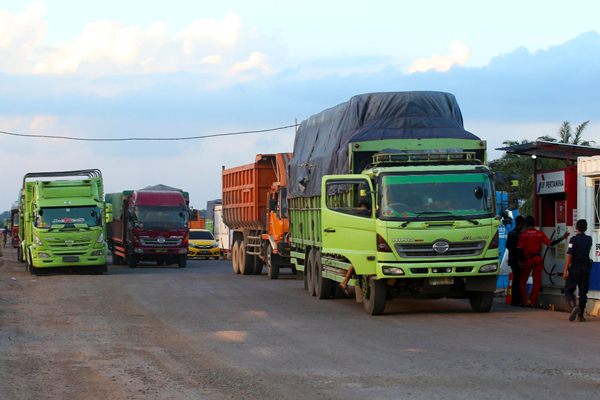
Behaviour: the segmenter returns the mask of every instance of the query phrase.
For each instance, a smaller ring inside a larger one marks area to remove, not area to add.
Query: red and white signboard
[[[559,171],[547,173],[540,173],[536,175],[536,193],[540,195],[558,193],[565,193],[565,175],[564,171]]]

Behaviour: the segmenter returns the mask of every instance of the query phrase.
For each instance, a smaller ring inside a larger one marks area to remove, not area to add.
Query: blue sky
[[[78,2],[55,0],[32,2],[1,0],[0,13],[0,130],[28,133],[61,134],[87,137],[181,136],[264,128],[289,124],[364,92],[406,90],[444,90],[456,94],[467,128],[497,148],[504,139],[532,139],[540,135],[555,134],[563,119],[576,123],[591,119],[587,137],[600,143],[600,2],[575,0],[564,4],[538,1],[493,3],[476,1],[373,1],[366,3],[334,1],[322,2],[244,1],[126,1]],[[193,205],[201,209],[207,200],[220,196],[220,167],[252,162],[255,153],[292,151],[293,129],[275,133],[182,143],[140,144],[87,144],[0,137],[0,160],[11,167],[11,174],[0,174],[0,210],[8,208],[15,197],[23,174],[33,170],[55,170],[94,167],[103,170],[108,192],[162,183],[189,190]],[[492,159],[501,154],[491,150]]]

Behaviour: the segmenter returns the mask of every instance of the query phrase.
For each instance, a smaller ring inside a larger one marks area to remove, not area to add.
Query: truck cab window
[[[364,195],[366,189],[369,185],[363,180],[357,180],[355,181],[329,181],[327,184],[327,198],[326,205],[330,210],[347,214],[363,217],[371,217],[372,213],[372,207],[370,195]]]

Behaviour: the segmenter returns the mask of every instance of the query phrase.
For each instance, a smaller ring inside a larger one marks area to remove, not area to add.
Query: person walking
[[[522,230],[525,224],[525,218],[520,215],[515,218],[515,228],[509,232],[507,237],[506,248],[508,251],[508,264],[512,272],[512,291],[511,306],[518,306],[522,304],[521,297],[520,282],[521,268],[520,264],[522,256],[522,251],[518,247],[519,238]]]
[[[575,229],[578,233],[570,239],[568,249],[566,262],[563,277],[565,280],[565,295],[571,307],[571,311],[569,317],[569,321],[573,321],[577,318],[581,322],[586,321],[584,316],[587,299],[587,294],[589,287],[589,281],[591,269],[591,260],[589,256],[592,245],[592,240],[591,236],[585,234],[588,225],[586,219],[581,219],[577,221]],[[575,294],[576,287],[579,291],[579,305],[577,305]]]
[[[544,232],[535,228],[535,220],[533,216],[527,216],[525,219],[525,230],[521,233],[518,244],[518,248],[522,250],[523,257],[521,261],[521,275],[519,280],[522,305],[529,307],[536,306],[541,287],[541,280],[543,268],[543,259],[541,254],[542,244],[551,248],[569,236],[569,232],[565,232],[563,236],[552,241],[547,236]],[[533,285],[531,295],[529,301],[526,288],[527,281],[530,275],[532,275],[533,281]]]
[[[3,247],[5,247],[7,246],[7,242],[10,231],[8,227],[6,225],[3,229],[3,236],[2,240],[3,244]]]

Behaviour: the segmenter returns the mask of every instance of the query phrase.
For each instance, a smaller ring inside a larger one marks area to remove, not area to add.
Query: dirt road
[[[384,316],[368,317],[353,299],[321,300],[307,296],[300,281],[289,275],[272,282],[264,276],[234,276],[227,261],[193,261],[186,269],[146,267],[135,269],[111,266],[109,275],[60,275],[32,277],[16,262],[8,261],[0,269],[0,399],[422,399],[463,399],[468,398],[521,399],[597,399],[600,394],[600,320],[594,318],[587,323],[569,323],[563,313],[511,308],[499,303],[490,314],[474,314],[464,301],[393,301]],[[15,254],[5,251],[6,261]]]

